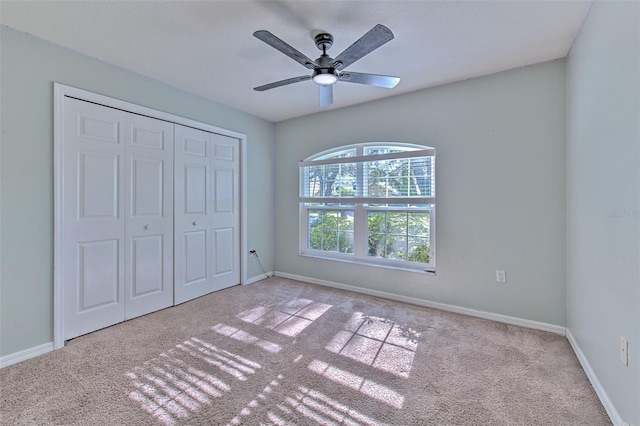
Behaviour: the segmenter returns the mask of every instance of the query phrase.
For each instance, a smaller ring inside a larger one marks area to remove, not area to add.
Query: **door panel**
[[[214,154],[212,161],[213,173],[215,177],[214,212],[211,223],[214,239],[214,271],[213,290],[217,290],[241,283],[240,282],[239,240],[240,228],[239,175],[240,170],[239,163],[239,139],[217,134],[211,134],[211,142]]]
[[[207,231],[184,232],[184,238],[185,256],[183,257],[185,274],[184,281],[185,286],[187,286],[205,282],[208,276],[207,271]]]
[[[120,155],[116,154],[85,151],[78,151],[78,175],[77,179],[78,185],[78,219],[97,218],[118,218],[119,172],[119,161]]]
[[[131,127],[131,134],[132,136],[131,145],[146,148],[161,150],[161,151],[165,149],[165,145],[166,135],[164,129],[160,128],[155,128],[155,123],[153,123],[153,127],[145,126],[141,126],[134,123]]]
[[[163,183],[164,167],[165,162],[161,160],[151,159],[133,158],[131,166],[132,170],[133,187],[131,203],[132,213],[132,217],[136,218],[149,217],[162,217],[163,213],[164,187]]]
[[[119,282],[119,269],[118,240],[107,240],[82,243],[78,244],[78,259],[77,263],[79,267],[78,286],[78,300],[77,312],[82,313],[111,305],[118,304]]]
[[[124,115],[117,111],[109,117],[103,117],[100,106],[94,105],[93,108],[87,106],[83,107],[83,112],[77,111],[77,123],[74,127],[78,129],[77,138],[83,139],[87,141],[104,142],[118,144],[121,142],[120,128],[121,124],[120,121]],[[114,120],[114,115],[120,116]],[[88,104],[86,101],[82,103]]]
[[[184,214],[198,214],[207,215],[207,170],[208,169],[207,165],[193,164],[185,164],[184,169],[184,188],[183,188],[185,200]]]
[[[132,285],[131,294],[132,299],[158,294],[163,291],[165,280],[163,276],[164,262],[164,253],[163,235],[157,235],[146,237],[131,238],[133,259],[132,264]]]
[[[215,245],[215,262],[216,268],[215,275],[219,276],[223,274],[227,274],[233,271],[233,255],[237,248],[234,243],[234,233],[232,228],[221,229],[221,228],[214,231]]]
[[[216,169],[215,172],[215,213],[234,213],[234,202],[235,194],[233,170],[221,169]]]
[[[163,121],[128,113],[126,122],[127,164],[125,179],[127,183],[126,230],[126,254],[127,264],[125,302],[125,318],[129,319],[171,306],[173,301],[173,125]]]
[[[174,291],[176,304],[210,293],[213,271],[211,258],[212,246],[209,229],[211,210],[209,206],[213,187],[209,184],[211,178],[208,142],[209,133],[179,125],[175,125],[175,182],[176,186],[174,220],[175,258]]]
[[[64,335],[65,340],[120,322],[124,317],[124,182],[121,178],[124,173],[125,140],[124,129],[125,113],[74,99],[65,98],[63,127],[64,143],[61,149],[61,162],[63,173],[61,222],[63,261],[61,265]]]
[[[206,132],[200,131],[191,132],[182,126],[182,130],[180,130],[182,145],[182,150],[184,154],[192,156],[203,157],[207,157],[208,136]]]

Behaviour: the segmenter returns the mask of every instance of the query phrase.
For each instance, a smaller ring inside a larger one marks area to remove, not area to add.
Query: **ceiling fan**
[[[303,75],[255,87],[255,91],[263,91],[286,85],[304,81],[311,80],[318,85],[319,101],[320,106],[327,106],[333,104],[333,85],[338,81],[363,84],[387,88],[393,88],[399,83],[400,77],[344,71],[344,69],[394,38],[393,33],[385,26],[378,24],[341,53],[334,59],[327,55],[327,50],[333,45],[333,36],[328,33],[319,33],[313,38],[317,47],[322,51],[322,55],[314,61],[267,30],[260,30],[253,33],[255,37],[283,53],[307,68],[314,71],[311,75]]]

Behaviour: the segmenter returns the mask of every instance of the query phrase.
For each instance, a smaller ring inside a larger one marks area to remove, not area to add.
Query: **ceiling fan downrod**
[[[313,37],[317,48],[322,51],[321,57],[317,59],[317,66],[313,73],[312,80],[316,84],[324,86],[328,85],[332,85],[336,83],[339,77],[335,70],[334,59],[327,55],[326,51],[333,45],[333,36],[328,33],[320,33]]]

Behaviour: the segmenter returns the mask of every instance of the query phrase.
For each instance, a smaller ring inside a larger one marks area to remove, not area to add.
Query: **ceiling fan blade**
[[[255,86],[254,90],[259,91],[263,91],[290,84],[305,81],[311,79],[311,75],[304,75],[283,80],[256,87]]]
[[[283,53],[297,62],[310,69],[314,69],[315,65],[314,61],[287,43],[277,37],[268,31],[264,30],[260,30],[253,33],[255,37],[276,49]]]
[[[323,107],[333,104],[333,85],[319,85],[318,87],[319,101],[319,105]]]
[[[373,74],[369,74],[345,71],[341,73],[339,77],[339,81],[354,83],[365,84],[380,87],[389,88],[393,88],[399,83],[400,79],[399,77],[390,76]]]
[[[380,24],[379,23],[335,58],[334,68],[339,69],[343,69],[350,65],[394,38],[393,32],[386,27]]]

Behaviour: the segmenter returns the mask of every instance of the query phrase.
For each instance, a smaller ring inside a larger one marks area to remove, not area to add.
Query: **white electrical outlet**
[[[628,342],[622,335],[620,338],[620,358],[624,365],[628,367]]]
[[[496,270],[496,282],[501,283],[506,283],[506,274],[505,270]]]

